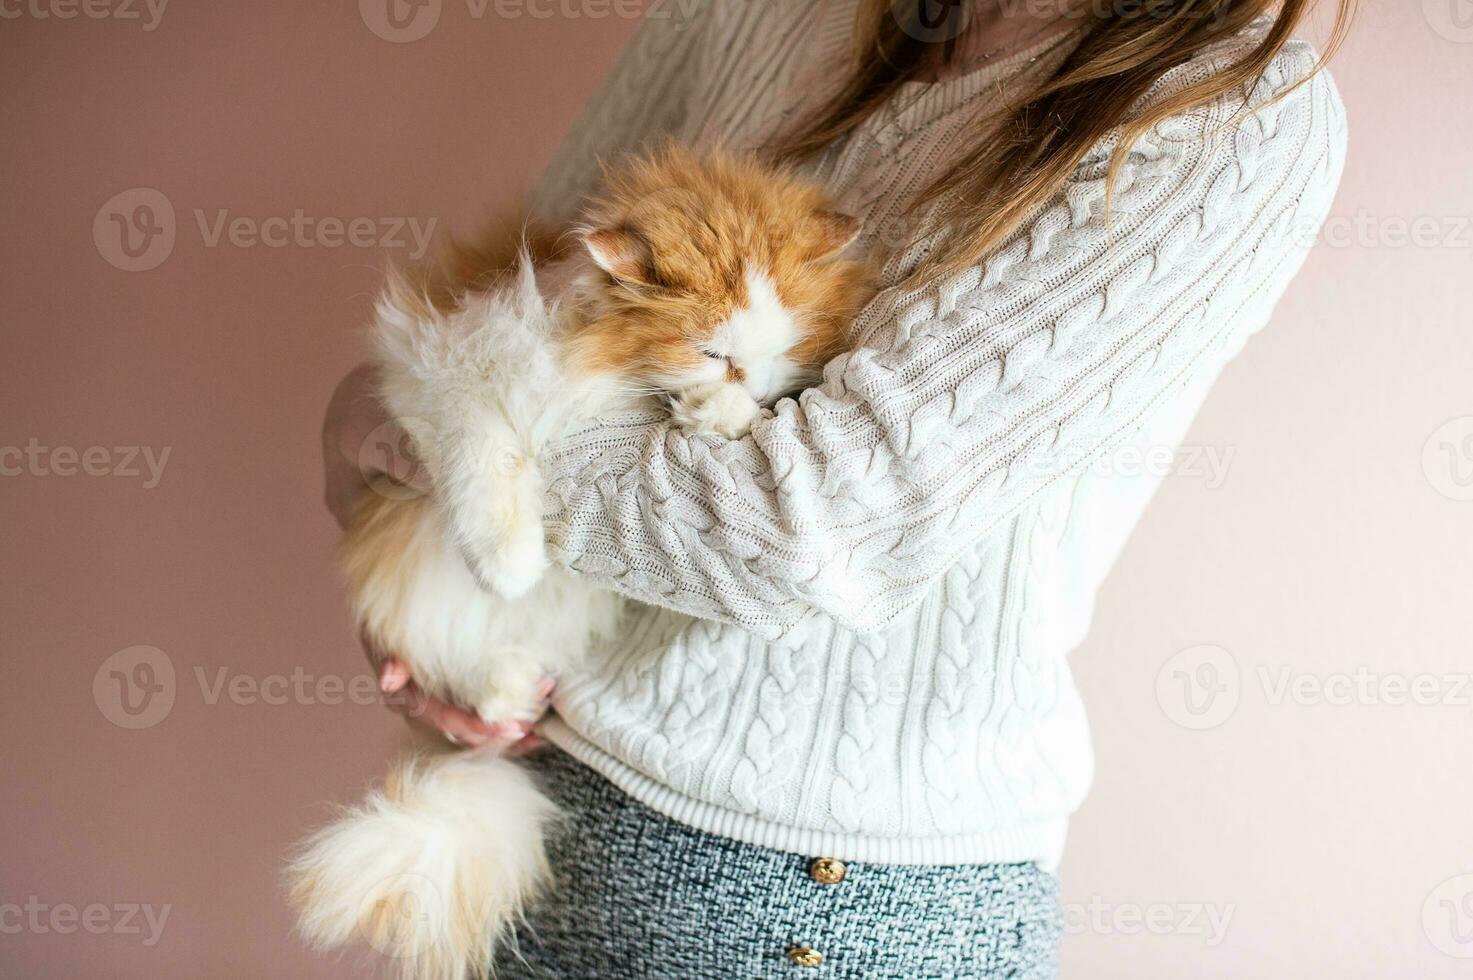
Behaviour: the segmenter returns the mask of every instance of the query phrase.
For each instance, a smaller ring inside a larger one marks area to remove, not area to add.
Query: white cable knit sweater
[[[751,843],[812,855],[900,863],[1058,862],[1068,814],[1081,803],[1092,774],[1088,727],[1065,658],[1086,632],[1094,593],[1158,481],[1098,463],[1137,448],[1175,447],[1219,369],[1265,321],[1327,211],[1342,167],[1344,112],[1326,74],[1271,102],[1312,71],[1315,53],[1293,42],[1254,88],[1165,123],[1131,150],[1106,217],[1104,171],[1115,145],[1100,145],[1059,196],[984,265],[924,292],[896,286],[925,254],[925,242],[899,252],[885,266],[885,289],[859,319],[856,350],[831,364],[821,387],[781,403],[740,442],[685,436],[655,417],[618,417],[574,436],[549,459],[548,532],[564,564],[642,602],[617,648],[602,653],[584,676],[564,679],[545,733],[643,802],[682,823]],[[755,146],[843,68],[857,0],[708,0],[683,17],[676,3],[647,19],[540,182],[535,207],[554,220],[570,218],[600,178],[597,164],[663,135]],[[902,241],[912,197],[976,136],[974,113],[1057,66],[1073,37],[1039,47],[954,81],[910,85],[896,103],[818,161],[812,170],[865,225],[863,248]],[[1158,96],[1221,69],[1248,41],[1203,54],[1159,79]]]

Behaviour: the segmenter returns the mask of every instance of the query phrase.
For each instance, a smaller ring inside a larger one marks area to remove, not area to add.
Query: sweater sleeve
[[[556,151],[552,161],[534,185],[529,198],[530,209],[552,227],[562,227],[577,216],[585,199],[597,188],[602,176],[600,162],[612,162],[667,135],[677,135],[684,120],[692,74],[699,53],[700,39],[709,19],[709,0],[686,3],[659,3],[651,7]]]
[[[1236,352],[1244,336],[1261,326],[1312,242],[1338,182],[1344,151],[1343,111],[1326,74],[1304,82],[1315,56],[1297,44],[1251,90],[1165,122],[1131,149],[1106,215],[1103,146],[1047,208],[984,265],[928,290],[883,292],[856,322],[857,347],[828,366],[822,386],[784,400],[741,441],[687,435],[646,415],[603,420],[557,445],[546,460],[548,537],[563,564],[631,597],[774,637],[816,614],[859,632],[880,629],[921,598],[965,549],[1058,480],[1070,478],[1137,428],[1151,410]]]

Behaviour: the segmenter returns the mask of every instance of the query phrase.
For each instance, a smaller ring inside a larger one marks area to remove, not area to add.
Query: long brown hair
[[[1083,13],[1084,37],[1055,75],[1023,101],[990,118],[988,135],[921,194],[918,205],[943,199],[944,245],[920,270],[923,277],[956,270],[983,259],[1058,191],[1093,146],[1120,126],[1120,146],[1130,146],[1158,123],[1259,79],[1306,17],[1315,0],[1094,0]],[[900,86],[944,66],[954,52],[971,0],[866,0],[856,25],[855,67],[837,93],[775,142],[770,152],[781,162],[801,161],[856,129],[895,95]],[[1129,111],[1162,75],[1213,42],[1234,35],[1265,14],[1272,20],[1262,40],[1230,68],[1178,91],[1131,118]],[[1337,11],[1321,64],[1340,46],[1352,16],[1355,0],[1331,0]],[[1111,187],[1127,154],[1117,152],[1111,162],[1107,184]]]

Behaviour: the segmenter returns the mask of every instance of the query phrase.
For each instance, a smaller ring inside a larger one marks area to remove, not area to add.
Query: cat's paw
[[[692,432],[717,434],[729,439],[737,439],[747,434],[760,412],[760,406],[740,385],[728,383],[714,383],[693,386],[679,391],[672,401],[672,417],[677,424]]]
[[[463,549],[465,560],[482,588],[509,600],[515,600],[527,594],[539,583],[549,564],[543,527],[540,522],[529,522],[505,530],[492,541]]]

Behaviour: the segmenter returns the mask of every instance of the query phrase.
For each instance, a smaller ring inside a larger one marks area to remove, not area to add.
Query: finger
[[[439,700],[426,697],[423,701],[422,710],[417,720],[469,746],[481,746],[496,737],[492,727],[473,714]]]
[[[426,713],[432,710],[432,699],[416,684],[412,681],[397,690],[383,693],[381,700],[388,707],[412,722],[424,722]]]
[[[515,720],[493,722],[488,726],[492,737],[514,743],[528,736],[531,732],[532,727],[530,722]]]
[[[477,729],[465,719],[457,716],[458,712],[443,703],[427,700],[425,707],[416,722],[427,726],[439,732],[454,744],[475,748],[485,744],[491,739],[488,734]]]
[[[417,719],[422,712],[426,698],[416,684],[410,683],[394,691],[381,691],[380,700],[385,706],[409,719]]]
[[[512,757],[521,757],[541,749],[547,744],[543,738],[535,734],[531,734],[514,744],[507,750],[507,754]]]
[[[412,677],[407,664],[397,658],[389,657],[382,662],[379,669],[379,686],[381,691],[386,694],[393,694],[405,688],[410,684]]]

